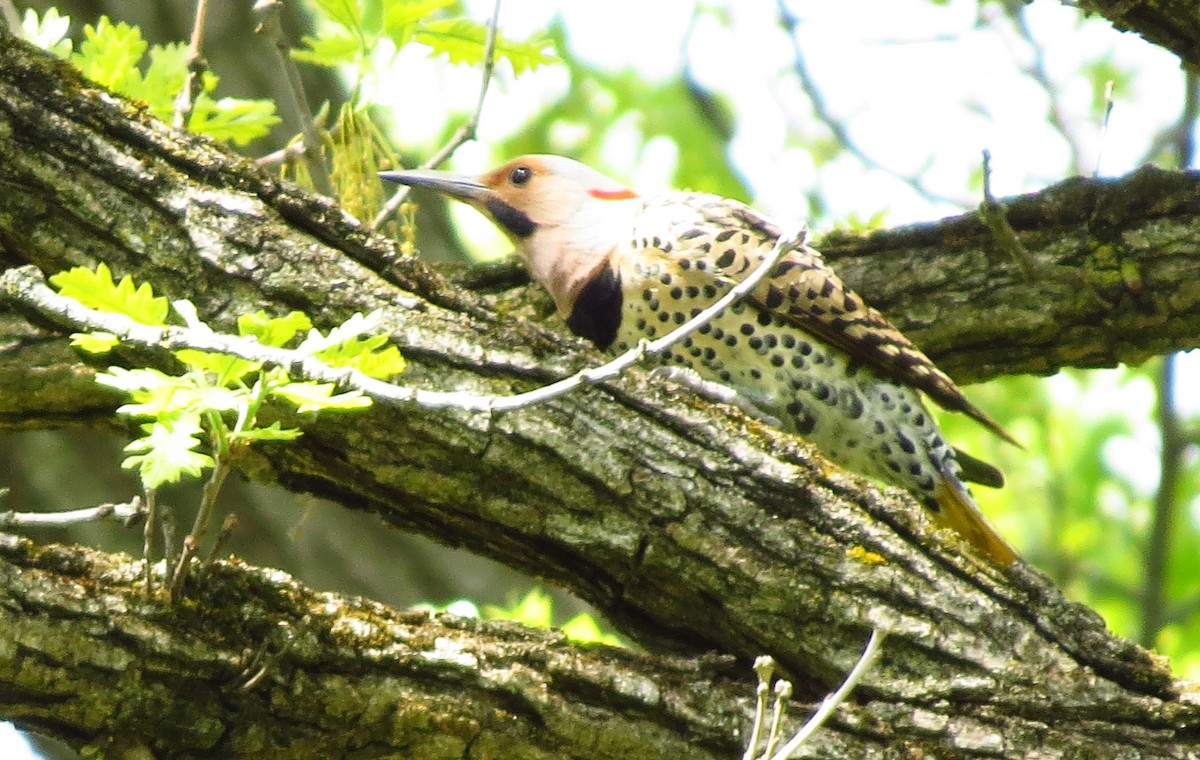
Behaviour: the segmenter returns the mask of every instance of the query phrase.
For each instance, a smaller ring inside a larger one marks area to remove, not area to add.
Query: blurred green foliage
[[[968,395],[1024,443],[1025,451],[1004,444],[961,415],[940,414],[945,433],[959,447],[1003,467],[1009,481],[1002,490],[974,489],[983,510],[1028,561],[1047,573],[1075,599],[1098,611],[1116,633],[1137,640],[1143,636],[1146,568],[1151,517],[1155,506],[1161,449],[1154,411],[1162,359],[1134,368],[1089,371],[1065,370],[1053,378],[1007,377],[968,389]],[[1167,575],[1165,626],[1151,637],[1156,650],[1170,658],[1181,677],[1200,678],[1200,539],[1194,516],[1200,503],[1200,461],[1194,446],[1184,456],[1172,508],[1174,529]]]
[[[312,13],[317,31],[303,38],[302,46],[293,51],[293,57],[301,61],[332,68],[348,65],[359,83],[366,74],[376,72],[378,66],[390,62],[398,52],[412,41],[428,48],[432,56],[443,56],[452,64],[480,65],[483,61],[487,31],[486,25],[460,15],[447,15],[458,4],[453,0],[309,0],[307,5]],[[497,32],[494,55],[497,61],[507,61],[517,75],[558,60],[548,50],[552,42],[539,34],[525,40],[512,40]]]
[[[176,107],[176,100],[184,86],[188,71],[188,50],[185,44],[148,45],[138,28],[121,22],[114,23],[106,17],[84,27],[84,40],[73,53],[73,42],[66,37],[71,20],[52,9],[39,17],[34,10],[27,10],[23,18],[22,33],[26,38],[47,50],[68,59],[88,78],[122,95],[145,104],[156,118],[171,123]],[[206,70],[200,77],[200,89],[192,105],[187,127],[192,131],[241,146],[267,134],[279,121],[273,101],[265,99],[213,98],[220,78]]]
[[[493,155],[505,157],[530,153],[560,153],[595,166],[601,166],[606,134],[615,127],[631,127],[641,145],[662,137],[677,147],[678,160],[673,182],[676,187],[746,199],[752,195],[729,159],[729,144],[732,134],[722,100],[697,89],[683,74],[662,82],[648,82],[639,72],[629,69],[611,71],[582,61],[571,54],[569,33],[560,23],[550,31],[557,53],[568,73],[569,81],[563,96],[532,114],[524,126],[493,147]]]

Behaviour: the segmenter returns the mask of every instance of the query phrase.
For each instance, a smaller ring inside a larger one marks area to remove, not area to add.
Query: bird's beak
[[[431,189],[458,200],[466,202],[477,207],[483,207],[488,200],[494,196],[494,191],[474,178],[450,172],[429,170],[381,171],[378,176],[384,180],[414,187],[421,187]]]

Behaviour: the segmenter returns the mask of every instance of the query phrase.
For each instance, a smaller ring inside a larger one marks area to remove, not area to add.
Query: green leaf
[[[391,0],[387,5],[383,18],[382,31],[393,43],[397,49],[403,48],[412,38],[419,22],[425,19],[436,11],[454,4],[454,0]]]
[[[351,338],[337,345],[318,352],[315,356],[334,368],[347,367],[355,369],[370,377],[383,379],[401,373],[405,369],[406,363],[399,351],[395,346],[388,343],[388,335],[374,335],[363,338]]]
[[[260,310],[255,312],[239,316],[237,322],[239,335],[252,337],[265,346],[278,347],[285,346],[300,332],[312,329],[312,323],[307,315],[299,311],[293,311],[283,317],[271,317],[264,311]]]
[[[154,296],[151,286],[147,284],[135,287],[131,277],[127,275],[118,284],[114,284],[109,268],[102,262],[94,271],[84,267],[75,267],[67,271],[58,273],[49,278],[49,282],[56,287],[63,296],[73,298],[88,308],[106,312],[122,314],[140,323],[153,326],[164,326],[169,307],[168,299]]]
[[[290,401],[296,405],[299,413],[327,410],[344,410],[364,408],[370,406],[372,402],[370,398],[365,396],[359,391],[351,391],[334,395],[335,386],[330,383],[292,382],[275,389],[273,395]]]
[[[130,453],[121,464],[124,469],[137,469],[145,489],[155,489],[164,484],[178,482],[183,476],[198,477],[205,469],[213,466],[212,457],[193,450],[202,442],[199,438],[203,431],[199,421],[199,414],[157,421],[141,427],[147,434],[125,446],[125,451]]]
[[[56,8],[50,7],[40,19],[35,9],[26,9],[21,21],[21,32],[24,39],[57,56],[65,58],[69,56],[72,50],[72,42],[67,38],[70,22],[70,16],[61,16]]]
[[[72,333],[71,338],[71,345],[75,346],[86,352],[94,354],[101,354],[108,353],[120,343],[119,338],[111,333],[105,332],[93,332],[91,333]]]
[[[106,16],[101,18],[96,26],[89,25],[84,27],[85,39],[78,52],[71,56],[71,60],[85,76],[112,90],[120,92],[131,78],[141,79],[137,67],[147,48],[147,44],[142,38],[140,30],[123,22],[113,25]]]
[[[232,440],[253,441],[289,441],[294,440],[302,435],[302,431],[294,428],[283,428],[277,420],[267,427],[250,428],[230,435]]]
[[[173,43],[165,45],[153,45],[149,51],[149,63],[144,76],[138,81],[131,81],[123,93],[146,103],[155,117],[166,122],[172,122],[175,109],[175,102],[183,87],[187,76],[188,49],[184,43]]]
[[[406,365],[398,349],[388,344],[388,335],[363,335],[378,329],[382,321],[382,311],[376,310],[366,315],[356,313],[341,324],[331,329],[327,335],[313,328],[295,350],[316,357],[333,367],[350,367],[376,378],[390,377],[403,371]]]
[[[552,623],[552,598],[539,588],[533,588],[516,605],[506,608],[490,605],[485,605],[483,610],[485,618],[492,619],[510,620],[530,627],[549,628]]]
[[[128,369],[114,366],[108,368],[108,372],[96,374],[96,382],[130,393],[137,391],[150,390],[166,386],[173,386],[179,382],[179,378],[164,373],[156,369],[148,368]]]
[[[296,350],[300,352],[315,356],[325,351],[378,328],[382,320],[382,311],[375,310],[366,315],[356,313],[339,325],[331,329],[327,335],[315,329],[311,330]]]
[[[413,35],[416,41],[429,46],[435,55],[445,54],[451,64],[467,63],[472,65],[482,63],[487,31],[485,26],[470,20],[460,18],[422,23]],[[558,57],[546,49],[553,47],[553,41],[546,37],[535,37],[525,41],[511,41],[497,33],[495,48],[496,60],[509,60],[516,75],[546,64],[559,62]]]
[[[272,128],[280,122],[273,102],[265,99],[222,98],[215,101],[206,94],[201,94],[195,101],[188,126],[194,132],[242,146],[269,133]]]
[[[190,349],[184,349],[174,353],[175,357],[192,369],[213,373],[215,377],[214,384],[218,386],[224,386],[235,383],[248,374],[255,372],[261,368],[261,364],[226,354],[208,352]]]
[[[245,393],[226,388],[204,385],[198,387],[191,376],[180,377],[169,375],[152,368],[127,369],[119,367],[110,367],[107,372],[97,374],[96,382],[127,392],[130,397],[130,402],[118,408],[118,413],[132,417],[143,416],[161,418],[207,410],[234,410],[245,404]]]
[[[303,47],[291,50],[291,57],[298,61],[331,68],[341,65],[356,64],[364,53],[361,39],[347,34],[330,33],[313,36],[309,34],[302,39]]]
[[[614,646],[624,646],[623,642],[615,635],[603,631],[595,619],[587,613],[580,613],[563,625],[561,629],[564,635],[570,640],[581,643],[599,643]]]

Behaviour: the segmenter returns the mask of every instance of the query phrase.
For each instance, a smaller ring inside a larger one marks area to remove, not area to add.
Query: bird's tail
[[[989,525],[965,487],[956,478],[942,477],[935,487],[933,496],[938,506],[936,518],[939,523],[954,530],[975,548],[980,553],[1002,569],[1010,567],[1017,559],[1016,553],[1006,541]]]

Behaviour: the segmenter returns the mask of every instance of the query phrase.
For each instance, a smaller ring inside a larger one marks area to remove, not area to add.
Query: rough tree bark
[[[762,652],[778,658],[807,700],[820,695],[849,669],[873,627],[889,631],[884,658],[808,752],[820,757],[1186,757],[1200,752],[1200,707],[1193,692],[1146,652],[1109,634],[1096,614],[1069,602],[1038,572],[1022,565],[1005,575],[960,554],[951,537],[935,535],[908,498],[832,468],[802,442],[654,381],[640,370],[612,383],[513,413],[493,416],[382,405],[352,418],[288,419],[306,432],[295,445],[262,448],[241,463],[246,476],[376,512],[391,524],[479,552],[575,591],[663,657],[566,647],[553,635],[444,619],[431,621],[309,591],[269,572],[221,562],[179,609],[142,596],[129,558],[5,539],[0,551],[0,717],[38,726],[73,743],[150,748],[158,756],[657,757],[734,757],[753,692],[745,663]],[[103,261],[173,297],[189,296],[218,327],[248,309],[302,309],[323,324],[378,307],[410,363],[407,385],[497,393],[522,390],[597,361],[597,355],[550,323],[508,318],[490,298],[465,290],[371,236],[329,203],[270,178],[224,150],[151,121],[135,107],[92,89],[71,70],[0,35],[0,262],[47,272]],[[1009,219],[1043,276],[1026,277],[974,215],[864,237],[829,239],[823,247],[837,268],[960,380],[1110,363],[1200,344],[1200,176],[1146,170],[1116,181],[1076,180],[1008,203]],[[16,307],[20,294],[0,293],[0,425],[22,429],[110,419],[114,401],[91,382],[93,369],[67,347],[69,326]]]

